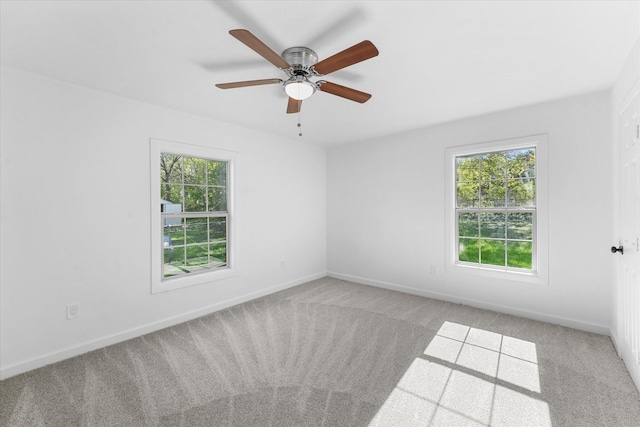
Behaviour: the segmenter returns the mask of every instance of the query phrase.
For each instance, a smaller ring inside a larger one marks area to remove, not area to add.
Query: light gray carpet
[[[1,381],[0,426],[274,426],[467,425],[640,426],[640,397],[608,337],[502,314],[332,279],[324,278],[167,329]]]

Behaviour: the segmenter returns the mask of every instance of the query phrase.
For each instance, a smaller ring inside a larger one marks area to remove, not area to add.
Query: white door
[[[623,110],[620,116],[620,192],[619,204],[620,220],[620,244],[623,250],[619,257],[618,292],[618,316],[621,336],[617,338],[622,341],[618,343],[620,353],[636,385],[640,390],[640,93],[635,89],[635,94]]]

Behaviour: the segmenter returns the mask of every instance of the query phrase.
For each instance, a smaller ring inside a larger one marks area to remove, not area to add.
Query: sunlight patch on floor
[[[451,322],[445,322],[424,351],[424,358],[416,358],[412,363],[371,422],[369,426],[408,426],[431,425],[481,426],[520,425],[551,426],[548,403],[536,397],[541,391],[535,343]]]

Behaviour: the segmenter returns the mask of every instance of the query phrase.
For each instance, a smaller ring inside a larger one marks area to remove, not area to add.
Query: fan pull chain
[[[298,121],[297,126],[299,129],[299,136],[302,137],[303,133],[302,135],[301,122],[301,114],[299,110],[298,113]]]

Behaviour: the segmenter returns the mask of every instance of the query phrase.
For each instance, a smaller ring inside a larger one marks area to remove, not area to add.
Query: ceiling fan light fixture
[[[304,100],[308,98],[314,94],[316,89],[315,84],[309,81],[306,77],[302,76],[293,76],[284,83],[284,90],[287,95],[291,98],[298,100]]]

